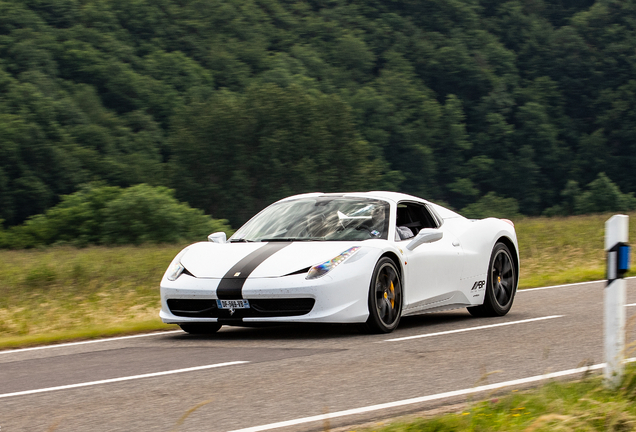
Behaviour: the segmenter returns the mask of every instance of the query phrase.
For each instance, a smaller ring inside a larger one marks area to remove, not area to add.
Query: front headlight
[[[311,267],[306,278],[307,280],[320,278],[326,274],[334,268],[356,253],[360,248],[359,246],[355,246],[345,251],[339,255],[332,259],[323,263]]]
[[[176,263],[172,264],[167,273],[167,279],[171,281],[175,281],[183,272],[185,268],[178,260]]]

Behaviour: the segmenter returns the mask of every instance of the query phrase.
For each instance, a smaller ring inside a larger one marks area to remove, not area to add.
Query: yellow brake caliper
[[[394,302],[395,304],[394,297],[394,286],[392,281],[391,280],[390,288],[391,294],[392,292],[392,297],[390,301],[391,303],[392,308],[394,308]]]

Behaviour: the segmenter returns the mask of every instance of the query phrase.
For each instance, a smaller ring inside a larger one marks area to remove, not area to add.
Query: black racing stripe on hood
[[[261,263],[274,254],[285,247],[289,246],[292,242],[271,242],[251,253],[242,259],[229,270],[221,280],[217,288],[217,298],[222,299],[242,299],[242,288],[246,280],[249,276]]]

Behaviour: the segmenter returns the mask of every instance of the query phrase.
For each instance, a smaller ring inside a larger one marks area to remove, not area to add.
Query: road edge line
[[[274,423],[228,431],[229,432],[258,432],[303,424],[370,412],[442,399],[473,394],[491,390],[495,390],[507,387],[531,383],[600,369],[605,368],[605,363],[599,364],[556,372],[492,384],[480,386],[468,389],[457,390],[448,392],[397,401],[319,415]],[[629,358],[623,362],[630,363],[636,361],[636,358]]]
[[[25,348],[2,350],[0,351],[0,355],[10,353],[15,353],[39,350],[52,348],[56,348],[88,344],[121,340],[144,337],[154,336],[178,333],[183,333],[183,330],[171,330],[167,331],[159,331],[150,333],[146,333],[134,335],[123,336],[107,338],[102,338],[82,341],[40,346]]]
[[[577,285],[585,285],[604,282],[606,283],[606,280],[597,280],[593,281],[578,282],[567,284],[556,285],[543,287],[528,288],[522,289],[518,289],[516,293],[528,292],[542,290],[557,288],[562,288],[569,287]],[[632,279],[636,279],[636,276],[631,276],[623,279],[629,280]]]

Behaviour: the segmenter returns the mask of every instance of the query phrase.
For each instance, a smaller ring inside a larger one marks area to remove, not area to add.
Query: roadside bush
[[[173,191],[164,187],[153,187],[143,184],[129,188],[124,191],[115,199],[108,203],[103,212],[104,218],[101,241],[104,244],[173,243],[183,239],[190,239],[203,238],[214,231],[229,231],[229,227],[222,222],[214,220],[204,214],[201,210],[192,208],[176,200]]]
[[[599,213],[621,211],[628,211],[636,209],[636,198],[633,193],[622,193],[617,185],[604,173],[599,173],[596,179],[587,185],[585,191],[581,190],[577,182],[572,180],[568,181],[565,188],[561,193],[563,200],[560,204],[546,209],[543,214],[546,216],[563,216],[575,214],[582,214]]]
[[[0,247],[15,249],[29,248],[52,244],[71,244],[77,246],[85,246],[89,244],[101,244],[112,245],[154,243],[172,243],[185,240],[205,239],[205,236],[214,231],[223,231],[230,234],[231,229],[224,220],[216,220],[206,215],[200,210],[191,208],[186,204],[177,201],[172,190],[164,187],[154,187],[142,184],[126,189],[104,185],[100,183],[93,183],[85,186],[78,192],[63,197],[60,203],[43,214],[32,217],[23,224],[4,231],[0,230]]]
[[[33,288],[42,288],[47,287],[53,283],[54,283],[57,278],[57,274],[55,270],[46,265],[38,266],[31,268],[26,271],[24,276],[23,283],[26,287]]]
[[[478,200],[477,202],[470,204],[462,209],[459,213],[468,218],[480,219],[488,217],[507,218],[516,218],[520,216],[518,202],[513,198],[507,198],[501,197],[493,192],[489,192]]]
[[[621,193],[619,187],[615,184],[603,173],[599,173],[598,177],[587,186],[587,190],[579,196],[575,206],[575,213],[581,214],[597,213],[615,211],[626,211],[636,209],[636,199],[632,193],[626,194]]]
[[[93,183],[84,186],[74,194],[63,196],[60,203],[47,211],[44,215],[38,215],[31,218],[21,227],[16,230],[26,231],[26,237],[35,238],[37,244],[49,244],[57,242],[71,243],[77,245],[96,244],[100,242],[102,225],[105,221],[103,211],[107,204],[118,197],[122,192],[122,188],[107,186],[101,183]],[[25,240],[25,235],[21,237]],[[24,245],[28,247],[33,245]]]

